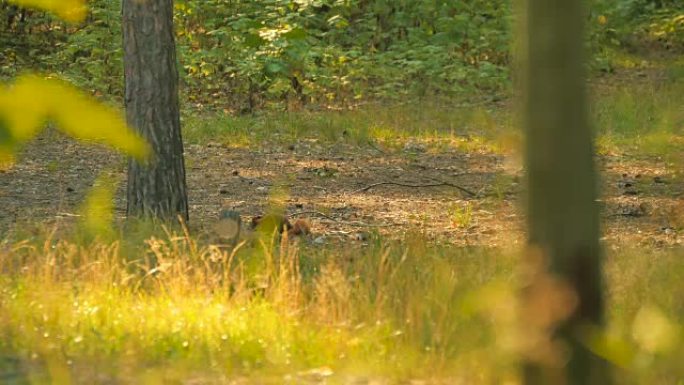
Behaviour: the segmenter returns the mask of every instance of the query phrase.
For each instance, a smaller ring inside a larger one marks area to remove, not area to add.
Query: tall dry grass
[[[208,383],[230,383],[238,377],[256,383],[309,382],[350,383],[378,378],[386,382],[419,380],[473,383],[517,383],[516,359],[530,334],[520,333],[520,311],[516,296],[522,282],[515,253],[494,250],[435,247],[415,236],[398,243],[374,239],[366,247],[341,244],[317,248],[268,236],[242,245],[233,251],[199,243],[186,233],[165,232],[134,247],[122,240],[110,242],[77,242],[47,234],[30,241],[5,241],[0,248],[0,372],[7,383],[53,384],[74,383],[160,383],[195,380]],[[587,342],[622,367],[625,383],[670,383],[683,374],[677,360],[683,352],[679,331],[684,312],[684,303],[676,293],[684,275],[684,262],[669,252],[631,253],[612,256],[607,264],[610,321],[605,333]]]

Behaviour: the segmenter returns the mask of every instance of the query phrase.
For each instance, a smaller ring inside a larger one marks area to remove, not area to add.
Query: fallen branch
[[[396,182],[380,182],[374,183],[363,188],[354,191],[351,193],[356,193],[365,192],[375,187],[383,185],[394,185],[403,187],[416,188],[447,186],[455,188],[472,196],[476,196],[477,194],[468,189],[458,185],[448,182],[441,181],[436,183],[420,184],[412,184]]]
[[[371,224],[355,221],[344,221],[340,220],[318,211],[302,211],[300,212],[296,212],[288,215],[288,217],[293,217],[303,215],[315,215],[329,220],[337,223],[350,226],[363,227],[388,227],[399,226],[395,224]]]
[[[371,140],[369,140],[368,143],[369,146],[375,150],[381,153],[382,154],[388,154],[385,151],[380,148]]]
[[[336,220],[336,219],[328,215],[318,211],[301,211],[293,213],[286,215],[290,218],[299,216],[304,215],[314,215],[322,217],[328,219],[337,221]]]

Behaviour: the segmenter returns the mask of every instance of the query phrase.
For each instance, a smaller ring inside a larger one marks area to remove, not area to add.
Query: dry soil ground
[[[247,218],[267,211],[273,196],[283,197],[289,213],[306,217],[312,224],[312,240],[321,243],[342,239],[363,242],[367,234],[376,232],[398,238],[407,233],[421,233],[436,242],[460,245],[509,246],[524,239],[520,200],[522,170],[508,156],[485,152],[465,152],[459,148],[426,145],[416,142],[399,149],[326,143],[312,139],[289,144],[264,144],[248,149],[215,143],[186,145],[188,186],[191,211],[191,229],[202,235],[209,234],[221,207],[234,207]],[[78,208],[99,173],[110,172],[121,182],[116,195],[116,216],[123,218],[125,211],[125,161],[121,156],[101,147],[75,142],[49,130],[25,148],[15,167],[0,173],[0,232],[11,233],[28,223],[55,224],[72,222],[79,214]],[[677,176],[675,166],[659,156],[642,157],[619,154],[601,156],[596,160],[602,173],[602,211],[604,238],[611,247],[635,246],[664,247],[680,247],[684,239],[682,195],[684,184]],[[378,184],[390,182],[406,185]]]

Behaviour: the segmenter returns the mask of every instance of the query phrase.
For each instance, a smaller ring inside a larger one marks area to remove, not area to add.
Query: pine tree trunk
[[[552,332],[554,337],[569,349],[568,362],[560,367],[550,367],[538,362],[527,362],[524,369],[525,384],[610,384],[607,364],[593,353],[580,341],[585,330],[602,325],[604,304],[601,274],[597,196],[597,178],[595,173],[592,131],[589,123],[584,75],[583,0],[527,0],[524,73],[526,146],[528,231],[530,248],[538,251],[545,259],[551,274],[567,283],[574,293],[578,302],[571,315]]]
[[[124,50],[125,104],[128,124],[137,129],[153,148],[153,155],[149,163],[144,164],[129,160],[127,195],[127,215],[174,219],[179,214],[187,221],[188,213],[184,160],[179,113],[178,80],[173,23],[173,0],[124,0],[122,8],[123,43]]]

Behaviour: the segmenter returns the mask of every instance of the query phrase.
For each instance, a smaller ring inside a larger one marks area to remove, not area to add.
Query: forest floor
[[[407,233],[419,233],[436,243],[489,247],[510,246],[523,241],[523,225],[521,206],[522,165],[517,145],[505,147],[498,145],[506,135],[520,142],[510,128],[496,127],[508,123],[493,116],[511,109],[505,104],[471,108],[470,118],[459,127],[459,116],[448,115],[420,125],[433,124],[433,128],[417,130],[405,126],[416,123],[414,117],[394,118],[388,124],[387,113],[377,106],[364,112],[365,125],[376,131],[362,135],[328,120],[342,120],[356,113],[296,112],[262,119],[275,119],[269,126],[246,126],[251,144],[239,143],[239,133],[227,127],[233,124],[227,117],[190,117],[190,139],[186,141],[187,183],[189,195],[191,228],[209,239],[220,209],[228,207],[241,212],[245,219],[267,212],[276,200],[291,215],[307,218],[312,224],[312,239],[319,243],[337,240],[363,241],[375,233],[399,239]],[[601,198],[604,240],[613,247],[626,246],[669,247],[681,245],[684,240],[682,225],[684,183],[679,162],[681,153],[644,150],[636,145],[645,134],[639,133],[615,142],[613,134],[599,135],[598,167],[601,173]],[[78,208],[100,173],[112,174],[120,183],[116,198],[116,216],[122,219],[125,213],[125,159],[102,147],[75,142],[54,131],[48,131],[24,149],[17,164],[9,170],[0,172],[0,230],[16,229],[18,224],[72,222],[79,214]],[[624,74],[600,79],[596,88],[599,100],[604,93],[622,103],[623,93],[629,95],[630,89],[619,85],[659,87],[664,75],[657,71],[631,71]],[[212,118],[220,133],[203,132],[196,122]],[[277,126],[306,122],[314,127],[304,133]],[[310,121],[327,122],[328,129],[344,132],[321,134]],[[402,107],[391,109],[389,114],[411,115],[421,106],[402,112]],[[620,105],[613,105],[608,113],[621,117]],[[643,118],[646,123],[657,120],[658,110]],[[676,143],[682,137],[666,136],[665,141]],[[395,132],[378,138],[378,129]]]
[[[293,143],[291,147],[263,145],[255,149],[237,148],[218,143],[190,144],[186,148],[191,227],[210,232],[221,208],[228,207],[238,210],[247,218],[267,212],[274,193],[284,195],[288,214],[300,214],[311,222],[314,237],[365,239],[363,234],[375,232],[392,237],[399,237],[407,232],[420,232],[436,242],[460,245],[505,246],[521,242],[523,234],[520,194],[522,173],[518,167],[509,168],[507,155],[480,151],[463,151],[456,146],[437,151],[430,143],[412,142],[398,150],[367,146],[361,147],[344,143],[328,144],[311,139]],[[125,184],[124,160],[106,149],[80,144],[50,132],[29,146],[14,169],[0,174],[0,203],[3,207],[2,226],[6,229],[19,221],[46,223],[68,222],[78,215],[77,209],[100,172],[113,172]],[[602,197],[605,240],[611,244],[656,247],[682,245],[684,234],[676,229],[681,225],[683,182],[667,158],[659,155],[633,156],[623,153],[598,156],[598,163],[602,172]],[[122,218],[125,213],[125,192],[122,187],[116,196],[116,214]]]

